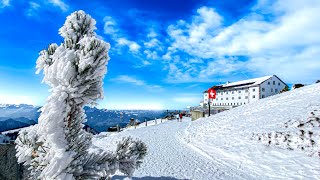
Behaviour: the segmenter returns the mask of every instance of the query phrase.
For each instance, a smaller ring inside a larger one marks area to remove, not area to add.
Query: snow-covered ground
[[[132,136],[142,139],[148,146],[149,151],[140,169],[135,172],[133,179],[257,179],[320,179],[320,159],[318,155],[320,148],[320,128],[318,122],[320,107],[320,84],[316,84],[278,95],[214,115],[208,118],[204,118],[191,122],[190,118],[184,118],[182,123],[174,120],[151,126],[134,129],[128,129],[120,133],[113,133],[105,137],[101,136],[93,141],[95,145],[105,148],[115,149],[115,141],[124,136]],[[290,134],[290,139],[285,141],[280,139],[274,142],[277,138],[272,137],[277,133]],[[125,177],[119,174],[112,179],[121,179]],[[310,126],[310,118],[314,120]],[[301,130],[306,132],[301,135]],[[299,124],[309,124],[303,126]],[[312,136],[308,133],[312,131]],[[260,141],[257,137],[261,137]]]

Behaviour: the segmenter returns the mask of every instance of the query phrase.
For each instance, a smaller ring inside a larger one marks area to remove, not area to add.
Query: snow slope
[[[320,179],[320,159],[315,152],[319,147],[319,126],[312,124],[315,126],[296,127],[301,122],[307,122],[313,112],[317,117],[320,110],[320,84],[316,84],[260,100],[254,103],[235,108],[212,116],[208,118],[204,118],[191,122],[190,118],[185,118],[182,123],[174,121],[168,121],[157,125],[134,129],[129,129],[120,133],[114,133],[106,137],[101,137],[93,141],[95,145],[105,148],[114,149],[114,141],[124,136],[131,136],[141,138],[148,146],[149,152],[141,168],[136,171],[133,179],[255,179]],[[255,138],[261,135],[275,132],[283,132],[291,135],[291,150],[287,149],[287,142],[277,141],[280,145],[273,142],[269,144]],[[305,128],[305,132],[313,131],[312,137],[307,137],[299,141],[301,128]],[[315,141],[312,148],[308,143],[311,138]],[[119,174],[112,179],[121,179],[125,177]],[[304,150],[300,149],[299,143],[304,145]]]

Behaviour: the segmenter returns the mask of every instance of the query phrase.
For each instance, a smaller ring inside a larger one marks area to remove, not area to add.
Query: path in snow
[[[209,179],[254,179],[259,176],[252,177],[245,172],[239,170],[211,157],[209,157],[193,148],[183,141],[181,138],[186,128],[191,122],[190,118],[185,118],[182,122],[170,121],[150,127],[129,130],[119,133],[115,133],[109,137],[94,141],[97,146],[103,147],[121,137],[128,136],[138,137],[148,145],[148,153],[142,165],[134,174],[134,178],[141,179],[202,179],[200,180]],[[120,179],[125,176],[116,176],[111,179]]]

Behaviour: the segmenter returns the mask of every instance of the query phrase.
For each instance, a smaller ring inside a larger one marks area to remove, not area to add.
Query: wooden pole
[[[210,116],[210,97],[208,102],[209,104],[209,115],[207,116]]]

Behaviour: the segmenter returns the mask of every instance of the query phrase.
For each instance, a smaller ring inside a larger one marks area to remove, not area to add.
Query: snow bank
[[[320,143],[319,132],[320,88],[320,84],[319,83],[267,98],[220,113],[210,117],[200,119],[188,126],[181,138],[186,142],[195,148],[211,157],[222,159],[227,163],[233,166],[253,174],[260,175],[270,178],[282,178],[286,177],[297,178],[320,178],[320,161],[319,157]]]
[[[182,123],[174,121],[169,121],[156,125],[134,129],[129,129],[119,133],[113,133],[107,137],[94,138],[94,145],[101,147],[117,148],[114,141],[126,136],[131,136],[140,138],[147,144],[149,151],[143,164],[135,173],[133,179],[145,178],[198,179],[301,179],[320,179],[320,160],[314,152],[319,148],[319,125],[317,119],[320,109],[320,83],[263,99],[251,104],[241,106],[212,116],[208,118],[203,118],[193,122],[188,118],[184,118]],[[276,133],[291,134],[287,141],[281,142],[283,137]],[[117,176],[112,179],[122,179],[124,176]],[[271,132],[271,144],[267,138]],[[266,139],[259,141],[259,136]],[[288,148],[287,144],[290,139],[289,145],[292,150]],[[314,141],[313,146],[311,139]]]

